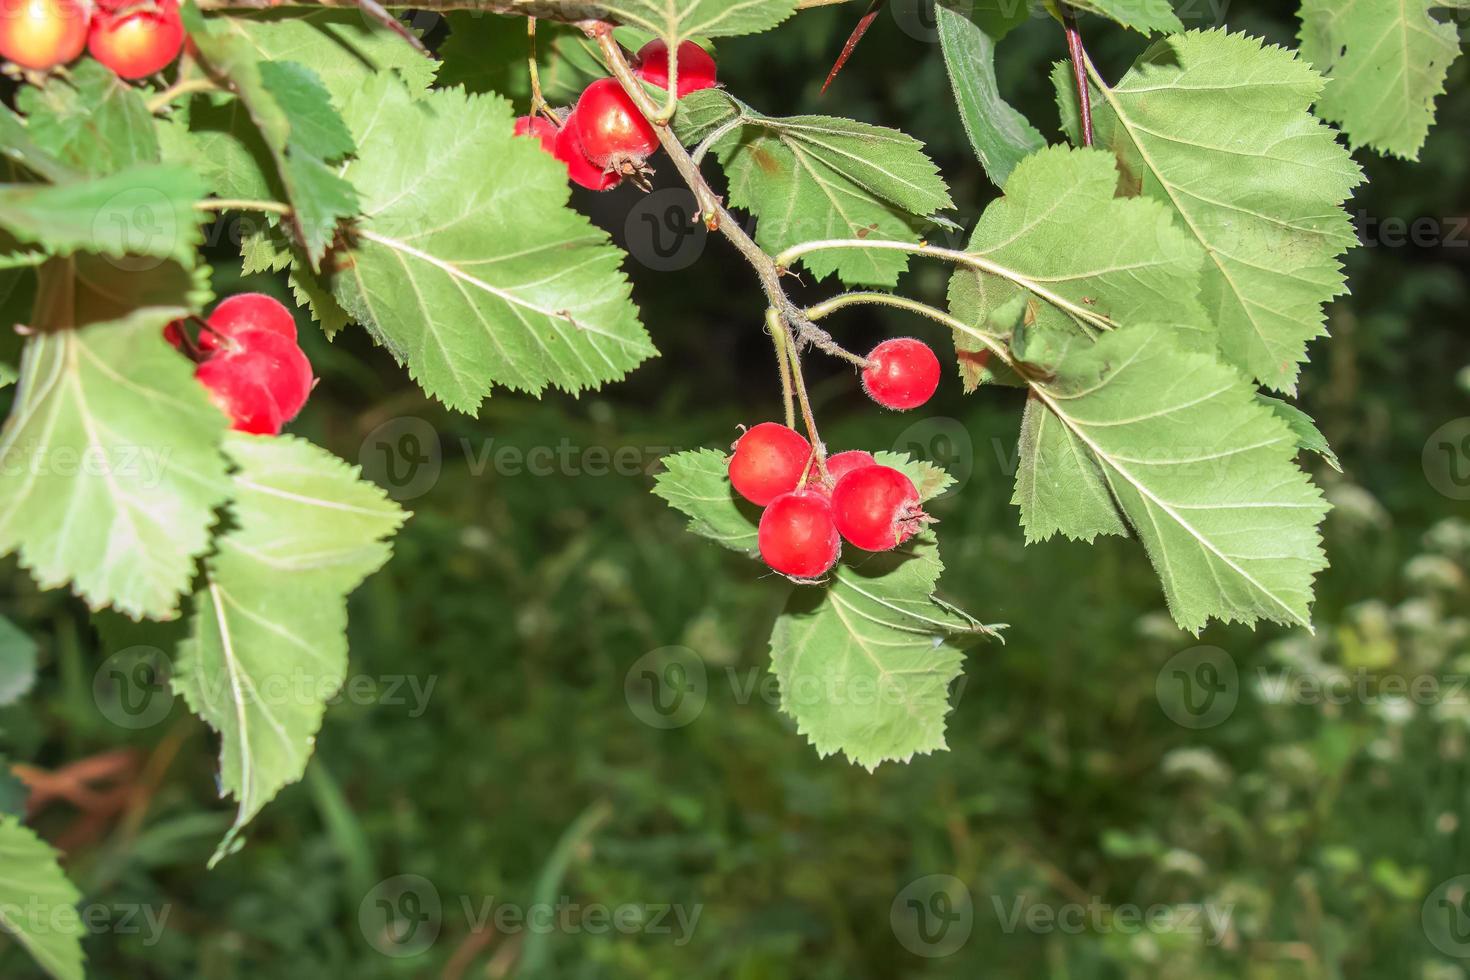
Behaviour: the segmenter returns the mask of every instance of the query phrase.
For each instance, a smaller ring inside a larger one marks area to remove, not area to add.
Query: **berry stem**
[[[919,301],[887,293],[875,292],[850,292],[832,298],[809,308],[806,313],[812,320],[817,321],[850,306],[861,305],[882,305],[915,313],[947,326],[953,331],[977,340],[993,353],[1005,365],[1020,374],[1025,375],[1004,343],[998,338],[990,335],[940,310]]]
[[[203,211],[222,211],[233,210],[256,211],[286,215],[292,212],[288,205],[279,202],[263,200],[211,198],[194,203],[195,209]]]
[[[786,341],[786,351],[791,368],[792,377],[805,428],[812,447],[819,471],[824,479],[827,475],[825,447],[819,436],[801,366],[799,347],[795,340],[794,333],[788,324],[783,324]]]
[[[543,96],[539,74],[539,66],[537,56],[536,29],[537,21],[535,16],[527,17],[528,59],[528,70],[531,93],[530,98],[530,116],[542,115],[559,127],[561,122]]]
[[[1058,2],[1058,8],[1062,17],[1066,33],[1070,57],[1079,100],[1081,129],[1084,146],[1092,146],[1094,142],[1094,130],[1087,70],[1088,60],[1079,29],[1075,10],[1067,2]]]
[[[169,87],[163,90],[147,102],[147,109],[152,114],[157,113],[170,104],[179,97],[193,93],[218,90],[218,86],[213,81],[206,77],[182,78]]]
[[[795,428],[795,411],[792,376],[786,348],[786,332],[775,309],[768,309],[766,315],[766,328],[772,339],[775,348],[782,389],[785,423],[788,428]]]

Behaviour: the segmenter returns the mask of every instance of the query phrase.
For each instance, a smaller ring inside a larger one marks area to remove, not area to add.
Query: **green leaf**
[[[81,254],[49,260],[38,269],[35,303],[29,317],[16,320],[39,330],[55,332],[111,322],[148,309],[171,317],[180,315],[177,311],[196,312],[209,302],[208,267],[186,268],[175,261],[136,257],[117,259]]]
[[[1177,35],[1154,44],[1115,88],[1102,87],[1093,100],[1098,143],[1114,151],[1124,174],[1123,190],[1165,202],[1207,255],[1201,295],[1227,360],[1270,388],[1293,392],[1308,341],[1324,334],[1324,304],[1346,290],[1339,257],[1357,242],[1350,219],[1342,206],[1363,175],[1333,131],[1308,111],[1323,87],[1321,77],[1293,53],[1242,35],[1208,31]],[[1058,87],[1065,104],[1072,82],[1058,78]]]
[[[943,494],[957,481],[939,466],[928,461],[914,458],[905,453],[884,450],[873,453],[878,464],[896,469],[904,473],[914,484],[920,495],[921,502],[925,502]]]
[[[598,5],[606,11],[602,18],[637,27],[669,40],[671,49],[677,47],[677,42],[698,37],[728,37],[760,32],[773,28],[788,18],[797,8],[794,0],[646,0],[606,0]]]
[[[160,154],[153,118],[140,91],[91,58],[81,60],[65,75],[48,75],[43,85],[22,85],[16,96],[17,105],[27,118],[29,132],[36,145],[74,169],[88,175],[103,176],[135,165],[159,162]]]
[[[0,707],[12,704],[29,692],[34,683],[37,657],[37,648],[34,640],[5,617],[0,617]]]
[[[1181,627],[1197,633],[1210,617],[1251,624],[1261,619],[1309,627],[1313,576],[1326,565],[1317,529],[1329,506],[1294,461],[1297,440],[1285,423],[1257,400],[1255,391],[1239,374],[1207,353],[1180,351],[1163,329],[1146,325],[1109,332],[1093,345],[1075,345],[1047,381],[1034,381],[1022,433],[1021,460],[1013,502],[1019,506],[1028,544],[1057,534],[1089,540],[1099,533],[1122,534],[1129,525],[1143,542],[1160,577],[1171,612]]]
[[[1213,349],[1209,321],[1197,298],[1202,255],[1199,247],[1176,224],[1166,208],[1152,200],[1114,197],[1118,176],[1112,157],[1102,151],[1057,146],[1046,149],[1020,162],[1007,184],[1005,196],[985,210],[965,251],[985,264],[985,268],[958,267],[948,288],[951,310],[961,321],[993,336],[1012,329],[1023,311],[1027,337],[1010,334],[1011,347],[1025,360],[1042,370],[1097,330],[1096,317],[1115,324],[1149,323],[1165,326],[1188,348]],[[971,337],[959,336],[956,344],[963,353],[985,349]]]
[[[0,362],[0,389],[4,389],[14,383],[17,379],[18,375],[16,369],[9,364]]]
[[[203,181],[186,167],[172,165],[139,165],[111,175],[77,183],[54,185],[22,184],[0,185],[0,225],[21,242],[35,244],[56,255],[90,252],[121,258],[131,255],[174,259],[192,267],[196,249],[202,241],[201,215],[194,207],[204,194]]]
[[[1450,67],[1460,53],[1459,31],[1453,20],[1436,20],[1431,11],[1445,8],[1470,9],[1462,0],[1404,0],[1395,4],[1378,0],[1301,0],[1301,52],[1330,82],[1319,103],[1319,115],[1340,125],[1355,148],[1364,146],[1416,161],[1435,117],[1435,99],[1442,94]]]
[[[722,132],[711,146],[727,173],[731,203],[752,213],[758,219],[756,240],[773,254],[801,242],[831,238],[870,238],[918,242],[932,215],[952,205],[947,187],[920,142],[900,132],[846,119],[822,116],[764,117],[720,90],[705,90],[683,98],[675,127],[682,141],[690,144]],[[907,266],[907,256],[900,252],[849,251],[817,253],[802,259],[819,279],[835,271],[845,283],[892,286]]]
[[[870,771],[885,761],[908,761],[915,755],[946,748],[944,729],[949,707],[949,687],[962,671],[961,641],[994,632],[932,596],[942,569],[933,535],[925,533],[896,550],[839,565],[826,588],[796,588],[772,632],[771,653],[781,692],[781,705],[823,757],[840,751]]]
[[[228,491],[219,446],[227,421],[192,377],[192,365],[169,346],[160,333],[165,322],[188,312],[185,308],[148,308],[114,321],[75,330],[39,333],[26,343],[16,401],[0,439],[0,554],[19,550],[20,560],[44,589],[68,583],[94,610],[109,605],[134,618],[169,619],[178,614],[178,596],[190,586],[196,558],[206,550],[215,510]]]
[[[0,814],[11,815],[23,819],[29,797],[29,788],[12,772],[11,761],[4,753],[0,753]]]
[[[0,876],[0,926],[10,933],[44,971],[56,980],[82,980],[84,956],[80,942],[87,931],[75,907],[82,897],[58,866],[58,854],[15,816],[3,814],[0,818],[0,866],[5,870]]]
[[[637,316],[621,266],[624,253],[609,244],[607,235],[569,207],[565,169],[530,140],[513,138],[510,104],[495,96],[469,96],[459,90],[436,91],[416,103],[392,79],[379,79],[350,102],[345,113],[361,151],[346,173],[361,192],[365,216],[358,222],[331,286],[340,306],[374,335],[429,393],[455,409],[472,413],[495,384],[538,394],[550,384],[572,393],[620,378],[654,352]]]
[[[1046,145],[1044,137],[1000,95],[995,74],[995,46],[1007,32],[1025,21],[1029,12],[1024,2],[1011,5],[1009,17],[1000,9],[1007,6],[1005,0],[994,0],[979,10],[973,10],[971,4],[962,4],[958,10],[951,5],[955,0],[943,0],[935,8],[937,30],[946,67],[963,126],[986,174],[995,185],[1003,186],[1017,162]]]
[[[308,442],[290,436],[262,437],[231,433],[224,448],[240,469],[233,477],[232,529],[217,539],[217,550],[206,562],[205,582],[196,596],[190,638],[180,645],[173,688],[221,736],[221,786],[239,802],[236,820],[212,858],[211,866],[236,848],[240,831],[281,788],[302,778],[327,702],[343,683],[347,668],[346,596],[388,559],[391,548],[382,540],[396,531],[407,515],[378,488],[360,479],[358,470]]]
[[[1146,34],[1158,32],[1184,32],[1184,26],[1174,11],[1169,0],[1068,0],[1069,5],[1079,10],[1106,17],[1122,25]]]
[[[734,492],[728,477],[729,455],[716,450],[704,449],[675,454],[663,458],[664,472],[656,475],[653,493],[691,518],[688,528],[692,533],[708,538],[730,549],[754,556],[757,551],[757,534],[760,509],[738,497]]]
[[[72,180],[79,176],[74,170],[36,143],[26,125],[8,106],[0,105],[0,154],[6,162],[4,173],[10,175],[16,165],[46,180],[60,182]]]
[[[289,222],[313,269],[317,268],[341,221],[358,213],[357,194],[351,184],[330,165],[352,150],[349,136],[333,105],[331,94],[314,71],[305,65],[264,58],[251,33],[237,20],[211,18],[206,21],[191,0],[184,8],[184,22],[201,57],[216,76],[226,79],[258,130],[271,155],[292,210]]]
[[[1295,406],[1282,400],[1263,394],[1257,394],[1257,400],[1270,409],[1286,424],[1295,437],[1299,449],[1319,454],[1336,472],[1342,472],[1340,461],[1311,417]]]

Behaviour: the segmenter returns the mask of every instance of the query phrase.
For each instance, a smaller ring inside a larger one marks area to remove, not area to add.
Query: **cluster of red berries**
[[[160,71],[179,55],[185,34],[176,0],[71,0],[0,0],[0,56],[26,69],[46,71],[71,62],[85,49],[97,60],[125,79],[139,79]]]
[[[543,116],[524,116],[516,119],[515,134],[538,138],[546,152],[567,165],[570,179],[579,186],[598,191],[610,190],[626,178],[645,179],[647,159],[660,147],[654,128],[615,79],[605,77],[588,85],[570,110],[556,111],[557,122]],[[677,97],[716,85],[716,66],[712,57],[696,43],[685,40],[678,49]],[[668,89],[669,53],[664,40],[653,40],[640,49],[634,61],[634,74],[644,82]]]
[[[302,409],[315,383],[309,361],[298,345],[295,319],[284,305],[264,294],[250,293],[234,295],[220,303],[206,320],[195,341],[187,335],[183,321],[173,321],[164,328],[165,339],[197,362],[195,378],[208,390],[213,401],[228,415],[235,430],[256,434],[276,435]]]
[[[908,476],[896,469],[878,464],[870,453],[858,450],[839,453],[819,462],[809,441],[789,426],[766,421],[750,429],[735,443],[727,471],[733,487],[741,496],[764,509],[758,527],[758,545],[762,558],[773,570],[796,579],[818,579],[837,563],[843,539],[863,550],[874,552],[891,550],[909,539],[931,520],[922,508],[919,492]],[[863,372],[863,387],[874,400],[886,407],[904,410],[925,404],[937,389],[940,367],[932,350],[918,340],[902,338],[882,342],[869,356]]]

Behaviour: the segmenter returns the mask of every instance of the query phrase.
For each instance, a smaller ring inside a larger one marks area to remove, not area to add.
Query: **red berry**
[[[175,60],[183,46],[184,32],[176,0],[161,0],[156,3],[148,2],[141,5],[119,5],[112,10],[105,6],[93,20],[88,39],[88,49],[92,56],[124,79],[139,79],[158,72]]]
[[[810,443],[792,428],[772,422],[766,422],[757,425],[744,433],[734,445],[734,451],[729,463],[729,477],[735,489],[742,497],[759,506],[767,506],[779,495],[796,490],[812,452]]]
[[[899,410],[913,409],[927,402],[937,389],[940,376],[940,364],[932,350],[924,343],[912,338],[897,338],[881,342],[868,356],[869,366],[862,370],[862,382],[865,390],[872,399],[884,407]]]
[[[840,553],[841,542],[833,516],[831,504],[825,495],[809,490],[784,493],[771,502],[762,515],[758,532],[759,549],[763,559],[775,571],[795,578],[814,579],[826,573],[836,562]]]
[[[584,90],[565,128],[574,129],[586,158],[599,168],[626,174],[634,173],[658,147],[658,139],[653,126],[644,117],[618,82],[610,78],[603,78],[592,83]]]
[[[555,139],[554,156],[567,165],[570,179],[581,187],[596,191],[606,191],[616,186],[622,181],[622,176],[595,165],[588,159],[581,146],[574,123],[576,116],[575,110],[563,124]]]
[[[295,343],[275,333],[257,330],[243,333],[239,347],[220,351],[198,366],[195,377],[210,391],[211,396],[230,418],[234,429],[245,432],[274,435],[301,410],[310,392],[312,381],[310,364]]]
[[[678,66],[677,94],[680,99],[694,91],[714,87],[717,83],[717,72],[715,60],[699,45],[692,41],[683,41],[678,48]],[[656,39],[643,46],[638,53],[635,73],[641,80],[665,89],[668,89],[669,63],[668,50],[665,40]]]
[[[865,451],[847,451],[829,456],[826,462],[828,476],[832,485],[835,486],[836,482],[849,472],[866,467],[876,465],[876,460],[871,454]]]
[[[87,0],[0,0],[0,56],[25,68],[36,70],[48,70],[71,61],[80,55],[86,45],[91,6]]]
[[[539,139],[542,147],[548,154],[556,156],[556,141],[559,130],[557,126],[542,115],[517,117],[514,128],[514,134],[518,136],[531,136]]]
[[[835,522],[842,536],[857,547],[870,551],[886,551],[909,539],[930,519],[921,508],[919,493],[910,479],[898,470],[875,464],[851,471],[838,481],[831,494]]]
[[[201,334],[200,349],[211,350],[220,346],[220,338],[229,339],[247,331],[261,330],[281,335],[294,343],[297,339],[297,327],[293,316],[287,307],[269,295],[258,293],[234,294],[218,304],[206,321],[210,330]]]

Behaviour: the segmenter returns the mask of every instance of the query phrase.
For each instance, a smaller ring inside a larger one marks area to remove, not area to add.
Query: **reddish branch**
[[[1083,144],[1091,147],[1094,142],[1094,134],[1089,85],[1086,68],[1087,58],[1078,26],[1075,12],[1067,3],[1059,3],[1059,8],[1062,14],[1067,37],[1069,52],[1078,93]]]

